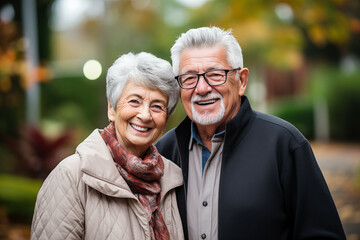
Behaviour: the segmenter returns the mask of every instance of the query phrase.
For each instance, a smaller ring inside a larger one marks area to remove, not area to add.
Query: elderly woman
[[[97,129],[77,147],[76,153],[60,162],[47,178],[38,194],[31,230],[31,239],[133,239],[137,240],[170,239],[184,239],[183,232],[176,201],[175,188],[183,184],[181,170],[175,164],[161,156],[153,145],[154,142],[165,129],[169,116],[175,109],[178,99],[179,90],[169,63],[148,53],[140,53],[136,55],[130,53],[119,57],[108,71],[107,80],[108,117],[110,124],[102,130]]]

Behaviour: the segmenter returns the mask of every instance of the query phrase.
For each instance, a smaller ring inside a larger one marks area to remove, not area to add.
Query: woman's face
[[[115,123],[116,135],[119,142],[125,149],[134,155],[140,156],[147,150],[150,145],[154,143],[166,126],[167,120],[167,109],[168,99],[160,90],[154,90],[144,86],[138,85],[130,81],[125,87],[118,101],[115,109],[112,108],[110,104],[108,104],[108,118]]]

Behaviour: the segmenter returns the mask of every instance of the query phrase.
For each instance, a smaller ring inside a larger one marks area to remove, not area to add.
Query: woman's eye
[[[164,107],[160,105],[153,105],[153,108],[157,110],[164,110]]]
[[[134,99],[129,101],[131,103],[138,104],[139,102],[140,101]]]

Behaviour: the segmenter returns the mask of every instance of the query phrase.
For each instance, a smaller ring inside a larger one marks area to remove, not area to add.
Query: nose
[[[204,76],[199,76],[198,84],[197,85],[195,89],[195,92],[200,95],[205,95],[212,91],[212,87],[206,82],[208,81],[206,81]]]
[[[142,109],[141,107],[139,113],[137,115],[138,119],[139,118],[144,122],[149,121],[153,118],[152,117],[150,110],[150,106],[143,105]]]

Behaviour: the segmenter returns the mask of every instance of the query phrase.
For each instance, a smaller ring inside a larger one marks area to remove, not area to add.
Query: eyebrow
[[[127,99],[132,97],[136,97],[142,99],[144,98],[140,95],[135,93],[132,94],[126,97]]]
[[[161,103],[165,105],[167,105],[166,101],[160,99],[156,99],[150,102],[153,103]],[[135,93],[130,95],[126,98],[136,97],[140,99],[145,99],[140,95]]]
[[[211,67],[207,68],[204,72],[205,72],[218,69],[224,69],[224,67],[216,66]],[[190,69],[180,74],[190,74],[192,73],[197,74],[198,72],[194,70]]]
[[[158,99],[154,99],[156,100],[152,101],[152,103],[160,103],[164,105],[165,106],[167,106],[167,102],[163,100]]]

